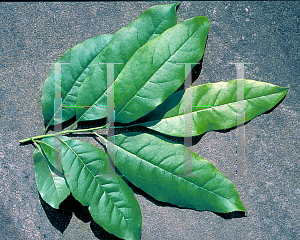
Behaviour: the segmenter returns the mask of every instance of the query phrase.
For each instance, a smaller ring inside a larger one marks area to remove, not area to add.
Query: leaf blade
[[[233,184],[208,161],[201,158],[181,144],[176,144],[161,137],[147,134],[134,132],[136,133],[130,133],[120,134],[115,136],[115,164],[119,171],[132,183],[159,201],[168,202],[176,205],[180,207],[191,208],[198,210],[207,210],[217,212],[246,211]],[[193,164],[192,168],[194,175],[184,175],[184,164],[192,159]],[[189,153],[190,159],[184,159],[184,153]]]
[[[151,111],[160,104],[180,86],[181,86],[185,79],[184,65],[178,63],[199,62],[203,55],[209,27],[209,22],[206,17],[198,17],[186,20],[167,30],[158,37],[147,43],[137,51],[126,65],[115,81],[115,103],[116,121],[122,123],[129,123],[143,116]]]
[[[71,176],[67,178],[68,184],[75,199],[85,206],[89,206],[89,210],[94,220],[107,231],[121,238],[128,239],[140,239],[142,218],[139,205],[132,191],[124,181],[119,176],[113,177],[102,176],[106,174],[106,154],[101,150],[89,143],[83,141],[70,139],[66,139],[62,141],[62,154],[63,158],[62,162],[63,168],[66,174]]]
[[[77,93],[80,86],[87,74],[90,66],[94,63],[96,57],[108,43],[112,39],[113,35],[106,34],[104,35],[100,35],[94,38],[88,39],[83,42],[78,44],[64,53],[57,63],[61,63],[62,75],[61,85],[62,87],[62,105],[67,106],[75,106],[76,104]],[[54,113],[55,115],[53,104],[54,104],[55,94],[54,89],[55,83],[54,74],[55,76],[54,66],[53,66],[44,84],[43,88],[41,101],[43,114],[46,125],[50,126],[55,124],[54,119]],[[65,122],[75,116],[76,111],[74,107],[62,108],[62,122]],[[60,119],[56,119],[56,123],[60,123]],[[71,63],[69,64],[63,64],[65,63]]]
[[[43,200],[47,203],[54,208],[58,209],[61,202],[66,199],[70,192],[69,188],[66,184],[66,181],[63,175],[57,173],[54,169],[53,162],[52,163],[48,160],[53,156],[53,151],[57,151],[53,146],[53,142],[49,139],[46,138],[40,141],[41,150],[45,152],[42,153],[37,147],[33,155],[35,170],[37,188]]]
[[[227,129],[237,125],[236,118],[237,109],[245,104],[245,123],[274,107],[286,94],[288,88],[282,88],[272,84],[245,79],[244,92],[244,100],[237,102],[237,95],[236,91],[237,87],[237,80],[232,80],[228,82],[211,83],[188,88],[185,93],[183,91],[175,92],[172,96],[142,119],[143,122],[138,124],[168,135],[180,137],[187,137],[196,136],[209,131]],[[185,105],[184,100],[186,95],[192,95],[192,113],[188,113],[192,124],[191,136],[185,132],[185,118],[188,114],[184,114]],[[175,99],[181,99],[179,102]]]
[[[97,59],[96,62],[105,63],[124,63],[114,65],[114,77],[116,78],[135,52],[147,42],[155,38],[169,28],[173,26],[177,23],[176,10],[177,3],[173,4],[165,5],[159,5],[152,7],[144,12],[136,20],[131,22],[128,26],[121,29],[117,32],[112,40]],[[77,106],[90,106],[87,108],[77,108],[76,113],[77,121],[87,121],[100,119],[106,117],[107,111],[105,106],[107,105],[107,93],[113,86],[109,85],[107,89],[107,69],[105,65],[101,64],[96,64],[92,66],[91,71],[80,88],[78,95]]]

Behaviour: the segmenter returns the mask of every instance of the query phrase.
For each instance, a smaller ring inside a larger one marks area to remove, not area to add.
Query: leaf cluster
[[[196,65],[202,58],[210,24],[206,17],[195,17],[177,24],[176,11],[177,4],[159,5],[147,10],[139,17],[113,35],[101,35],[83,42],[68,50],[54,66],[44,84],[42,95],[42,109],[46,127],[44,135],[27,139],[20,142],[33,141],[36,147],[33,157],[35,168],[37,188],[42,198],[52,207],[59,208],[60,203],[65,200],[70,193],[84,206],[88,206],[93,219],[108,232],[122,239],[140,239],[142,220],[141,210],[132,190],[124,180],[123,176],[133,184],[157,200],[181,207],[225,213],[236,211],[246,211],[233,184],[208,161],[200,157],[185,146],[171,141],[161,136],[144,132],[125,132],[114,135],[115,124],[119,123],[119,128],[139,125],[170,136],[190,138],[209,131],[227,129],[237,125],[237,115],[243,112],[246,122],[274,107],[285,95],[288,89],[267,83],[244,79],[193,86],[184,83],[190,74],[189,66]],[[63,136],[67,134],[86,131],[91,132],[106,143],[106,152],[87,142]],[[89,122],[101,119],[107,119],[107,124],[85,129],[72,129],[81,122]],[[57,126],[73,120],[70,130],[45,135],[51,126]],[[244,97],[239,100],[237,88],[242,82]],[[103,128],[109,130],[105,137],[95,130]],[[184,84],[184,90],[177,90]],[[116,168],[121,175],[116,174]]]

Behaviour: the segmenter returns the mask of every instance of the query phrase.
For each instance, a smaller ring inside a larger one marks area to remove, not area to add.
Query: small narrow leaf
[[[58,209],[61,202],[66,199],[66,197],[71,193],[66,183],[64,175],[60,172],[59,174],[59,169],[55,169],[53,165],[54,159],[54,152],[58,150],[54,148],[54,143],[53,139],[45,138],[39,142],[42,152],[37,148],[33,155],[35,170],[37,188],[43,200],[47,203],[54,208]]]
[[[116,78],[135,52],[147,42],[161,34],[167,29],[173,26],[177,23],[176,10],[177,3],[174,4],[154,6],[142,13],[136,20],[131,22],[128,26],[123,28],[117,32],[112,40],[100,54],[92,67],[90,72],[80,88],[78,95],[77,106],[86,106],[85,108],[79,107],[76,110],[77,121],[86,121],[100,119],[106,117],[107,113],[106,107],[107,103],[107,85],[110,90],[113,86],[113,84],[107,82],[107,67],[104,63],[116,63],[114,66],[114,78]]]
[[[216,170],[212,163],[201,158],[183,145],[174,143],[161,137],[151,135],[144,133],[139,133],[138,132],[115,135],[115,164],[118,169],[130,182],[150,195],[160,201],[174,204],[180,207],[191,208],[198,210],[206,210],[223,213],[235,211],[246,211],[239,198],[239,196],[232,182],[225,177],[222,173]],[[185,164],[190,165],[192,172],[185,176]],[[184,155],[188,156],[185,159]]]
[[[114,35],[101,35],[78,44],[69,50],[61,57],[57,63],[61,63],[61,90],[62,104],[65,108],[62,108],[62,122],[65,122],[75,116],[76,108],[75,108],[78,90],[81,84],[85,78],[89,70],[89,67],[95,62],[95,57],[99,54],[112,38]],[[45,81],[43,88],[41,101],[42,103],[42,110],[45,123],[50,126],[55,124],[54,117],[55,80],[55,70],[53,66],[48,77]],[[60,119],[56,119],[56,124],[60,123]]]
[[[232,80],[227,82],[210,83],[189,88],[186,92],[182,91],[176,92],[172,95],[163,103],[143,118],[141,125],[168,135],[180,137],[185,137],[196,136],[211,130],[221,130],[230,128],[237,125],[237,111],[242,105],[245,110],[241,113],[245,116],[245,123],[259,115],[269,110],[273,107],[286,95],[288,88],[280,87],[268,83],[251,80],[244,80],[244,100],[237,102],[237,80]],[[185,114],[185,99],[187,95],[192,95],[192,113]],[[185,131],[185,122],[187,117],[191,118],[191,135],[187,135]]]
[[[89,143],[83,141],[64,138],[62,141],[62,161],[63,169],[68,176],[66,179],[73,195],[83,206],[89,206],[89,210],[94,220],[107,231],[120,238],[127,239],[140,239],[142,218],[139,205],[132,191],[120,176],[107,176],[106,154],[101,150]]]

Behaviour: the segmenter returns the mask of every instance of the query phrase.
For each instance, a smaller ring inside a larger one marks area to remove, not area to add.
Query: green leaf
[[[75,116],[76,112],[75,105],[76,105],[77,93],[81,84],[85,78],[89,70],[89,67],[95,62],[95,57],[99,54],[112,38],[114,35],[101,35],[78,44],[69,50],[59,59],[57,63],[61,63],[61,87],[62,105],[71,107],[62,108],[62,122],[65,122]],[[50,126],[61,122],[58,118],[54,123],[54,110],[55,76],[55,66],[53,66],[48,77],[45,81],[43,88],[41,101],[42,103],[42,109],[45,123]]]
[[[95,63],[123,63],[114,65],[114,78],[116,78],[127,63],[134,53],[148,41],[155,38],[169,28],[173,26],[177,23],[176,10],[177,3],[174,4],[154,6],[142,13],[136,20],[131,22],[128,26],[123,28],[117,32],[112,40],[98,57]],[[87,108],[77,108],[76,113],[77,121],[84,121],[100,119],[106,117],[107,113],[106,107],[107,103],[107,84],[110,90],[113,86],[113,83],[107,83],[107,66],[104,64],[94,64],[92,67],[90,72],[79,90],[77,102],[77,106],[87,106]]]
[[[65,178],[61,172],[59,174],[59,169],[54,169],[53,162],[54,164],[54,152],[58,152],[58,150],[54,148],[54,143],[53,139],[46,138],[38,142],[40,145],[40,151],[37,147],[33,155],[35,170],[37,188],[43,200],[47,203],[54,208],[58,209],[61,202],[66,199],[66,197],[70,194],[70,190],[66,184]]]
[[[206,17],[199,17],[187,20],[167,30],[158,37],[148,42],[135,52],[116,79],[114,89],[116,122],[127,123],[138,119],[152,110],[161,103],[179,87],[185,80],[184,65],[176,63],[198,62],[201,59],[203,54],[209,26],[209,23]],[[107,103],[106,78],[101,73],[105,72],[99,66],[92,71],[94,78],[85,80],[79,91],[77,105],[81,105],[89,103],[92,107],[88,109],[78,108],[76,113],[79,121],[100,119],[106,116],[107,112],[105,107]],[[112,40],[108,46],[114,41]]]
[[[183,145],[174,143],[163,138],[164,137],[155,136],[144,133],[135,133],[115,135],[115,164],[119,171],[133,184],[158,200],[164,202],[168,202],[184,208],[192,208],[198,210],[206,210],[223,213],[235,211],[246,211],[240,200],[237,192],[232,182],[225,177],[222,173],[216,170],[212,163],[201,158]],[[186,175],[185,171],[189,165],[192,171]]]
[[[127,239],[140,239],[142,218],[139,205],[132,191],[120,176],[115,175],[111,177],[106,175],[107,171],[107,155],[101,150],[89,143],[83,141],[64,138],[62,141],[62,165],[66,175],[70,175],[66,179],[73,195],[83,206],[89,206],[89,210],[94,220],[107,231],[120,238]]]
[[[198,17],[186,20],[175,26],[167,30],[158,37],[147,43],[136,52],[124,68],[115,81],[115,106],[116,122],[129,123],[143,116],[151,111],[160,104],[177,89],[181,86],[185,79],[184,65],[179,63],[198,63],[202,57],[204,50],[209,27],[209,22],[206,17]]]
[[[219,130],[231,128],[237,125],[237,109],[242,109],[242,115],[245,110],[245,123],[259,115],[269,110],[273,107],[286,95],[288,88],[280,87],[268,83],[244,79],[244,100],[237,102],[237,80],[233,80],[226,82],[210,83],[189,88],[186,92],[182,91],[176,92],[172,95],[163,103],[147,115],[142,119],[143,123],[138,124],[168,135],[180,137],[187,137],[196,136],[211,130]],[[191,96],[192,102],[192,113],[184,114],[185,108],[185,100],[187,96]],[[185,132],[185,123],[187,118],[191,119],[190,135]]]

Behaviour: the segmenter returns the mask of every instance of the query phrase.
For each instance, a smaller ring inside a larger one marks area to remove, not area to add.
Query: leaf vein
[[[134,153],[129,152],[125,149],[117,145],[116,145],[118,148],[128,153],[129,154],[134,156],[140,159],[140,161],[142,161],[149,164],[154,166],[154,170],[155,168],[159,168],[161,171],[168,172],[166,173],[171,174],[171,176],[180,178],[181,179],[189,183],[190,184],[194,185],[204,190],[209,192],[210,193],[214,194],[226,200],[231,202],[230,200],[222,196],[221,195],[209,190],[202,186],[200,186],[190,181],[189,180],[182,177],[176,175],[171,172],[167,171],[164,169],[144,159],[140,158],[140,157],[133,154]]]
[[[170,62],[169,61],[172,57],[173,56],[186,44],[188,40],[192,38],[194,34],[198,31],[199,28],[197,28],[197,30],[182,44],[167,60],[162,63],[162,64],[151,76],[141,87],[130,99],[121,110],[117,113],[116,117],[117,119],[117,117],[123,110],[133,99],[137,94],[151,79],[162,67],[166,62]],[[115,80],[118,81],[118,78]],[[169,47],[169,42],[168,45]],[[170,63],[172,63],[171,61]]]
[[[111,205],[115,206],[119,213],[121,214],[122,218],[126,219],[122,211],[116,206],[114,202],[109,195],[105,190],[101,184],[98,180],[93,174],[90,170],[90,169],[87,168],[88,172],[89,171],[91,175],[102,189],[105,194],[109,199],[109,201],[113,204]],[[64,140],[60,139],[59,140],[61,141],[71,150],[76,157],[78,159],[79,159],[81,163],[85,166],[87,165],[84,162],[78,155]],[[77,181],[78,183],[80,182],[78,181]],[[131,224],[129,223],[128,223],[129,225]]]

